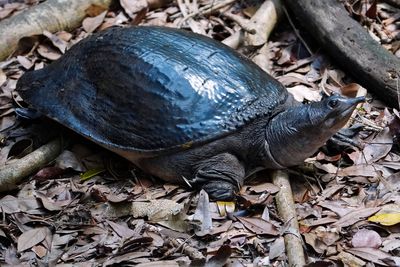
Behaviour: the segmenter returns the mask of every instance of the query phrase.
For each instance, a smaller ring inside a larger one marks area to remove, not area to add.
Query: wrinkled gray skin
[[[292,106],[294,102],[288,101],[286,110],[277,114],[272,118],[261,118],[237,132],[224,138],[216,140],[208,144],[180,152],[168,154],[153,158],[137,158],[118,150],[114,151],[136,163],[140,168],[149,173],[168,181],[175,182],[180,178],[182,183],[187,183],[194,187],[205,189],[212,199],[232,199],[243,184],[246,177],[255,172],[262,169],[280,169],[300,164],[311,155],[339,130],[344,126],[357,104],[364,101],[363,97],[348,99],[335,94],[320,101],[307,105],[298,105]]]

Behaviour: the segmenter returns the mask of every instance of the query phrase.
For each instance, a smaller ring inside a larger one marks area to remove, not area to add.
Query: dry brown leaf
[[[6,116],[1,119],[0,128],[0,132],[2,132],[6,130],[6,129],[10,129],[16,122],[15,116]]]
[[[364,208],[358,209],[347,214],[342,217],[336,222],[332,225],[334,226],[339,227],[346,227],[351,225],[372,215],[379,211],[382,208],[378,207],[373,207],[375,208]]]
[[[390,252],[392,251],[400,248],[400,239],[388,239],[384,241],[383,240],[382,246],[382,250],[386,252]]]
[[[87,33],[91,33],[95,31],[103,22],[107,13],[107,11],[102,12],[102,13],[95,17],[88,17],[83,20],[82,25],[84,29]]]
[[[199,195],[199,199],[197,205],[194,216],[193,217],[193,221],[196,221],[200,223],[200,227],[199,231],[196,231],[196,235],[201,236],[203,236],[209,233],[212,229],[212,222],[210,210],[210,206],[208,194],[203,190],[201,190]]]
[[[47,46],[43,45],[39,45],[37,50],[39,54],[43,57],[53,61],[59,59],[61,56],[62,55],[53,49]]]
[[[297,101],[302,102],[305,100],[312,101],[320,101],[321,99],[321,95],[319,91],[315,90],[304,85],[297,85],[293,87],[288,87],[287,89],[294,97]]]
[[[298,83],[303,84],[312,88],[316,88],[315,84],[306,81],[304,75],[298,73],[294,73],[294,72],[292,73],[288,73],[284,75],[277,77],[278,81],[282,83],[283,85],[287,87],[289,86],[293,86]]]
[[[382,244],[382,240],[379,234],[376,232],[372,230],[365,229],[361,229],[354,235],[351,241],[353,247],[358,248],[363,247],[378,248]]]
[[[218,250],[215,255],[208,260],[205,265],[205,266],[210,267],[214,267],[225,266],[225,265],[227,262],[232,253],[232,249],[227,245],[222,245]]]
[[[361,165],[354,165],[343,169],[339,169],[337,173],[338,176],[358,176],[373,177],[377,175],[377,171],[379,171],[371,165],[367,165],[363,164]]]
[[[136,263],[131,261],[134,259],[146,257],[148,257],[151,255],[150,252],[142,252],[138,251],[136,252],[132,252],[117,256],[107,260],[101,265],[105,267],[108,266],[117,266],[122,263],[127,264],[130,262],[134,263]]]
[[[341,217],[342,217],[351,212],[356,210],[356,208],[355,207],[351,207],[345,202],[341,200],[330,201],[326,201],[320,202],[317,204],[322,207],[323,207],[332,211],[339,215]]]
[[[354,267],[358,267],[365,266],[366,262],[356,257],[349,253],[343,251],[338,254],[337,258],[341,260],[345,265],[345,266]]]
[[[315,233],[309,232],[311,233],[303,233],[303,235],[307,244],[311,246],[316,252],[321,254],[325,252],[327,248],[327,245],[322,242]]]
[[[340,89],[342,94],[348,97],[356,97],[358,92],[361,87],[359,84],[355,83],[351,83],[344,86]]]
[[[318,201],[321,201],[331,197],[344,187],[344,185],[333,185],[328,187],[321,192],[321,196],[319,198],[318,196]]]
[[[337,220],[338,219],[334,218],[327,216],[329,217],[320,218],[322,219],[313,220],[308,222],[308,226],[317,226],[321,225],[330,224],[336,222]]]
[[[271,235],[275,236],[279,234],[279,232],[275,226],[271,223],[264,220],[260,218],[252,217],[237,217],[237,218],[247,229],[256,234],[260,234],[260,235],[264,234]]]
[[[62,210],[72,202],[72,200],[71,199],[62,201],[55,201],[44,196],[40,196],[41,202],[42,200],[43,207],[50,211],[57,211]]]
[[[30,61],[27,57],[23,56],[17,56],[17,59],[20,64],[27,70],[31,69],[34,64],[34,63]]]
[[[389,258],[392,256],[390,254],[378,249],[372,248],[352,248],[347,250],[347,252],[352,254],[365,260],[386,266],[389,266],[383,262],[382,259]]]
[[[282,237],[278,237],[280,238],[275,239],[275,241],[270,245],[269,256],[271,260],[276,258],[284,254],[285,253],[285,249],[284,238]]]
[[[8,3],[4,5],[3,9],[0,9],[0,20],[6,18],[12,14],[10,13],[12,13],[17,10],[23,6],[23,4],[19,3]]]
[[[390,151],[392,147],[393,143],[393,137],[388,127],[386,127],[373,139],[364,147],[363,152],[355,162],[356,165],[363,164],[370,164],[377,161],[382,158],[386,156]]]
[[[210,235],[216,235],[222,233],[227,232],[230,227],[231,227],[232,223],[232,221],[230,220],[226,221],[222,224],[223,225],[217,227],[213,227],[213,228],[210,233]]]
[[[18,199],[13,196],[9,195],[7,195],[1,199],[0,202],[0,208],[1,212],[8,213],[13,213],[20,212],[19,203],[18,204]]]
[[[51,233],[49,229],[45,227],[38,227],[40,228],[35,228],[27,231],[21,234],[18,238],[18,244],[17,251],[20,252],[29,249],[43,241],[44,241],[47,235],[51,235]]]
[[[122,225],[118,223],[113,222],[109,220],[106,220],[106,221],[115,232],[122,238],[130,238],[138,235],[137,233],[126,226]]]
[[[50,179],[53,179],[58,177],[64,173],[65,173],[65,170],[62,169],[57,167],[45,167],[37,172],[34,177],[36,180],[43,181]]]
[[[43,34],[44,35],[52,42],[52,44],[60,50],[60,52],[64,54],[66,50],[67,46],[67,42],[59,37],[60,36],[66,37],[66,35],[64,34],[56,35],[51,33],[47,31],[44,31]],[[68,41],[68,38],[67,39]]]
[[[145,0],[120,0],[120,3],[122,7],[123,7],[128,16],[132,18],[133,19],[135,19],[135,14],[138,13],[142,12],[143,10],[147,10],[148,6],[147,1]]]
[[[250,186],[248,188],[249,190],[254,192],[256,193],[260,193],[267,192],[271,194],[275,194],[279,191],[279,187],[275,185],[272,183],[263,183],[258,185]]]
[[[39,258],[40,258],[44,257],[47,253],[48,251],[44,246],[40,245],[37,245],[32,248],[32,249]]]

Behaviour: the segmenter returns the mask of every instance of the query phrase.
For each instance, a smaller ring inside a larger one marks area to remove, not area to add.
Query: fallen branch
[[[235,3],[238,0],[224,0],[224,1],[217,3],[213,3],[200,8],[199,9],[197,12],[194,12],[184,17],[184,19],[179,23],[182,24],[188,19],[198,16],[205,16],[211,14],[211,13],[228,5]],[[173,15],[172,14],[171,19],[175,19],[183,15],[182,13],[178,13],[178,14]]]
[[[102,8],[107,9],[113,0],[76,0],[72,1],[68,0],[48,0],[45,2],[40,4],[10,18],[4,20],[0,22],[0,61],[5,59],[16,50],[19,40],[25,37],[42,34],[45,31],[54,32],[64,30],[71,30],[79,26],[86,15],[86,11],[93,6],[98,6]]]
[[[365,29],[350,17],[341,4],[336,0],[317,1],[311,0],[286,0],[286,5],[291,9],[293,13],[303,25],[314,37],[341,67],[353,75],[356,81],[372,93],[392,107],[398,107],[398,90],[400,74],[400,60],[385,49],[380,44],[373,40]]]
[[[235,49],[239,47],[243,43],[250,46],[260,46],[264,45],[267,41],[269,36],[276,24],[280,16],[281,12],[281,5],[280,0],[266,0],[259,8],[256,12],[251,19],[246,22],[240,21],[239,25],[245,24],[246,32],[244,35],[241,31],[239,31],[221,42]],[[255,33],[249,33],[255,31]]]
[[[284,234],[286,253],[288,257],[289,266],[305,266],[305,260],[304,253],[302,245],[302,240],[300,236],[298,222],[294,203],[292,190],[290,185],[289,180],[288,174],[282,171],[278,170],[273,172],[273,183],[280,188],[280,190],[275,197],[276,202],[279,214],[285,223],[286,222],[289,227],[289,233]]]
[[[0,192],[6,191],[14,189],[21,180],[31,174],[37,171],[46,164],[52,161],[61,153],[62,147],[62,141],[59,139],[54,139],[21,159],[15,160],[1,167],[0,168]]]

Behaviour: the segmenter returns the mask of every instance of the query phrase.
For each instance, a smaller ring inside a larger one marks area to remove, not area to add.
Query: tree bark
[[[299,267],[305,265],[305,257],[300,233],[299,228],[293,195],[289,180],[288,174],[286,172],[279,170],[275,170],[272,175],[273,183],[280,188],[280,190],[275,197],[276,202],[279,215],[285,223],[287,223],[289,227],[288,232],[284,234],[284,240],[285,244],[286,252],[288,259],[289,266]]]
[[[8,191],[16,188],[18,183],[22,181],[25,177],[37,171],[45,165],[52,161],[61,153],[62,149],[62,140],[58,139],[54,139],[31,153],[20,159],[18,159],[0,167],[0,192]]]
[[[79,26],[86,15],[86,10],[92,6],[100,6],[106,9],[108,8],[112,1],[112,0],[48,0],[45,2],[40,4],[10,18],[4,20],[0,22],[0,61],[5,59],[16,50],[19,40],[24,37],[42,34],[44,30],[51,32],[65,30],[69,31]]]
[[[356,81],[376,96],[390,106],[395,107],[399,107],[398,93],[400,70],[400,60],[381,46],[379,43],[372,39],[366,30],[348,15],[343,6],[336,0],[314,1],[316,0],[285,0],[286,5],[291,9],[293,14],[304,27],[321,45],[324,49],[341,67],[352,75]]]

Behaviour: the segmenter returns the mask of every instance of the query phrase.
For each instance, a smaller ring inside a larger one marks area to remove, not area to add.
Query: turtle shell
[[[17,90],[25,101],[44,114],[77,132],[104,146],[135,152],[144,152],[169,151],[175,148],[183,148],[217,139],[236,131],[256,118],[270,116],[277,107],[287,101],[288,93],[284,87],[252,62],[232,49],[210,38],[182,30],[162,27],[134,27],[132,28],[114,28],[88,37],[71,48],[65,55],[42,70],[24,73],[17,85]]]

